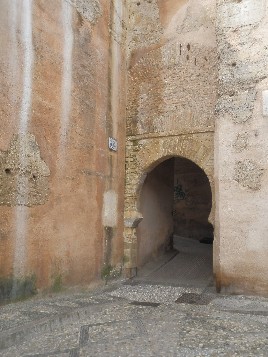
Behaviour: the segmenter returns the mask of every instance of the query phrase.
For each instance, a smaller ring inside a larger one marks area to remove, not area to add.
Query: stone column
[[[126,277],[130,278],[137,275],[137,234],[136,229],[139,224],[143,218],[141,214],[137,211],[126,211],[125,214],[124,223],[125,227],[124,232],[124,247],[125,269],[125,273]]]

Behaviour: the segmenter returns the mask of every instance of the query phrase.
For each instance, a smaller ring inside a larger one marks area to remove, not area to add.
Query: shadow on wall
[[[191,161],[183,158],[175,158],[174,165],[174,208],[173,212],[174,224],[174,233],[180,236],[199,240],[205,242],[212,242],[213,238],[213,225],[207,221],[210,214],[212,206],[212,193],[208,177],[201,168]]]
[[[141,192],[139,209],[143,217],[143,219],[137,229],[138,243],[138,267],[142,266],[149,260],[155,258],[162,252],[169,248],[173,234],[187,238],[196,239],[203,243],[213,243],[213,225],[207,221],[212,207],[212,194],[209,180],[204,171],[190,160],[183,158],[176,157],[167,160],[161,163],[149,173],[145,181]]]
[[[169,245],[170,237],[173,232],[173,219],[172,214],[173,208],[174,174],[174,158],[167,160],[160,164],[149,173],[145,181],[141,192],[140,201],[140,211],[143,215],[143,219],[137,229],[138,243],[138,267],[142,266],[149,260],[155,257]]]

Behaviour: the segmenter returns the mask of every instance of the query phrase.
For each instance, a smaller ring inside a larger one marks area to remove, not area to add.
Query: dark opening
[[[165,252],[172,250],[174,245],[175,250],[179,252],[186,263],[191,261],[193,265],[197,262],[207,264],[205,273],[208,277],[212,275],[212,258],[213,226],[208,221],[212,206],[212,194],[209,180],[206,174],[198,165],[187,159],[178,157],[174,157],[163,162],[153,169],[147,176],[141,192],[139,209],[143,216],[143,219],[137,229],[138,241],[138,268],[146,264],[147,262],[155,260]],[[197,253],[199,255],[197,259],[189,255]],[[187,275],[186,267],[183,275]]]
[[[203,241],[213,241],[213,226],[207,221],[212,207],[212,194],[210,184],[208,178],[205,173],[201,168],[191,161],[183,158],[176,158],[174,161],[174,213],[174,234],[183,237]]]

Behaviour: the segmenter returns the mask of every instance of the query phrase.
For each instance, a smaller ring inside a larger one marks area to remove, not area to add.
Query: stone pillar
[[[125,269],[125,273],[126,277],[130,278],[137,275],[137,236],[136,229],[139,224],[143,218],[139,212],[135,211],[126,211],[125,213],[124,226],[125,224],[124,235],[124,247]]]
[[[268,121],[264,114],[263,91],[268,90],[268,2],[264,0],[251,0],[235,1],[217,0],[217,38],[219,58],[219,81],[220,85],[215,136],[215,169],[217,202],[216,221],[217,233],[219,240],[220,270],[217,275],[217,285],[219,289],[233,293],[246,293],[268,294],[268,284],[267,280],[268,270],[267,218],[268,176],[267,164],[268,150]]]

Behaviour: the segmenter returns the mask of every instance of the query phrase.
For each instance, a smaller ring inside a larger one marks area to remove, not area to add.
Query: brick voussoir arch
[[[173,157],[181,157],[190,160],[200,167],[206,174],[209,179],[211,186],[214,187],[213,171],[214,167],[213,168],[214,155],[213,146],[210,147],[192,136],[188,136],[184,138],[179,137],[159,139],[157,143],[155,141],[146,142],[137,154],[137,175],[133,176],[132,184],[138,201],[145,178],[149,172],[150,172],[161,163],[166,160]],[[138,207],[138,202],[137,203],[137,209]]]

